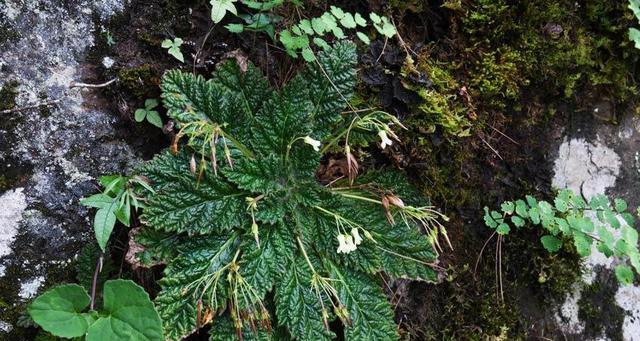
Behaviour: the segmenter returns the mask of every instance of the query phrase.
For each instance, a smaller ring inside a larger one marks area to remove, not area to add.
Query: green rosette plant
[[[356,53],[354,43],[340,42],[318,55],[316,63],[307,67],[279,90],[272,89],[257,68],[250,64],[244,72],[232,61],[222,62],[211,79],[175,70],[167,72],[162,81],[162,100],[178,130],[173,147],[139,168],[139,175],[148,180],[153,191],[148,191],[141,220],[146,225],[135,237],[145,248],[137,255],[144,264],[166,264],[155,304],[163,321],[166,340],[179,340],[210,324],[211,340],[248,339],[332,340],[337,336],[329,324],[340,319],[346,340],[394,340],[399,338],[393,311],[381,286],[384,276],[435,282],[438,275],[436,261],[439,237],[446,236],[444,228],[436,219],[447,219],[431,207],[398,171],[371,168],[361,174],[356,155],[359,148],[376,141],[384,148],[399,138],[392,130],[403,127],[393,116],[380,112],[355,110],[348,105],[356,83]],[[322,185],[316,178],[316,170],[328,152],[345,154],[348,167],[344,178]]]

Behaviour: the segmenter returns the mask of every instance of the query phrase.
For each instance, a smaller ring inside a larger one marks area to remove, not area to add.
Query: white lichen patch
[[[599,142],[592,143],[580,138],[576,139],[566,140],[560,145],[558,157],[555,162],[554,167],[554,176],[552,184],[557,188],[567,188],[572,190],[576,193],[581,193],[584,197],[589,198],[596,194],[604,194],[606,189],[614,185],[620,171],[621,161],[619,156],[611,149]]]
[[[554,177],[552,181],[553,186],[560,189],[567,188],[588,199],[597,194],[603,194],[608,188],[613,187],[620,172],[621,160],[614,150],[597,141],[592,143],[580,138],[569,140],[565,139],[559,148],[558,157],[554,164]],[[599,266],[611,269],[615,264],[615,260],[605,257],[598,252],[593,244],[591,255],[584,260],[585,275],[582,283],[575,283],[556,315],[556,320],[566,333],[573,334],[580,334],[584,329],[585,323],[578,318],[579,307],[578,303],[581,297],[584,283],[592,283],[595,278],[595,268]],[[617,230],[612,233],[619,233]]]
[[[559,311],[556,314],[556,321],[563,326],[563,330],[568,333],[575,334],[582,333],[585,327],[585,323],[579,319],[579,307],[578,303],[581,297],[582,287],[579,283],[573,284],[572,291],[567,296]]]
[[[23,188],[18,188],[7,192],[0,196],[0,224],[0,257],[5,256],[11,253],[11,245],[18,231],[18,227],[22,217],[23,213],[27,207],[26,197],[23,192]]]
[[[0,332],[6,333],[10,332],[13,328],[14,327],[10,324],[4,321],[0,320]]]
[[[43,276],[39,276],[29,280],[21,283],[19,294],[18,294],[20,298],[25,299],[29,299],[35,297],[38,292],[38,290],[46,278]]]
[[[624,317],[623,328],[623,338],[627,341],[640,341],[640,288],[633,286],[622,286],[616,293],[615,298],[616,304],[627,311],[628,315]]]

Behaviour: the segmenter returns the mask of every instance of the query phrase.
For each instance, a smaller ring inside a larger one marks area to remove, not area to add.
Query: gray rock
[[[46,110],[37,109],[11,113],[0,118],[0,173],[9,183],[9,189],[0,196],[0,303],[0,339],[7,339],[2,333],[13,333],[20,308],[50,282],[60,280],[73,274],[69,272],[59,278],[50,279],[51,275],[66,267],[82,246],[93,241],[90,219],[87,210],[78,204],[79,199],[98,190],[94,179],[97,175],[112,173],[125,173],[139,161],[131,148],[116,136],[115,115],[91,108],[100,107],[91,103],[97,97],[86,95],[100,90],[69,90],[68,85],[73,81],[82,81],[81,71],[85,57],[94,40],[95,17],[104,20],[124,7],[123,0],[81,0],[73,1],[39,0],[0,0],[0,20],[18,34],[0,47],[0,87],[11,81],[17,81],[17,108],[41,101],[43,97],[61,100],[57,105]]]

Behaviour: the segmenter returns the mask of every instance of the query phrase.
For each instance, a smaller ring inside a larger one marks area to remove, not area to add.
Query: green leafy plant
[[[113,175],[99,177],[99,181],[104,188],[103,192],[81,199],[80,203],[85,206],[98,209],[94,217],[93,225],[96,239],[102,251],[105,251],[107,243],[117,220],[126,226],[130,226],[130,222],[132,207],[137,211],[145,206],[136,194],[134,190],[136,186],[141,186],[151,190],[145,179],[138,176],[128,178],[123,176]]]
[[[631,27],[633,28],[629,28],[629,39],[634,42],[635,46],[635,48],[640,49],[640,32],[637,28]],[[638,20],[640,23],[640,0],[629,0],[629,3],[628,8],[632,10],[635,16]]]
[[[166,263],[159,294],[155,302],[164,324],[166,340],[178,340],[211,323],[211,340],[274,338],[280,340],[328,340],[337,337],[328,324],[337,319],[343,322],[346,340],[396,340],[398,336],[392,310],[381,287],[380,273],[390,277],[434,281],[437,275],[435,262],[438,237],[446,232],[437,219],[447,219],[432,208],[407,182],[404,176],[396,171],[371,169],[358,176],[357,147],[379,139],[382,149],[398,139],[392,128],[402,127],[396,119],[386,113],[352,110],[345,112],[355,85],[355,44],[342,42],[319,54],[317,62],[295,77],[279,91],[272,90],[259,70],[250,64],[244,73],[232,60],[221,64],[211,80],[174,70],[167,73],[162,80],[163,103],[179,129],[170,152],[159,155],[140,169],[139,174],[150,180],[153,192],[149,191],[141,219],[146,226],[134,238],[145,247],[138,255],[143,263]],[[329,150],[342,152],[348,163],[347,176],[325,185],[318,183],[315,174],[323,154]]]
[[[120,340],[125,341],[138,340],[142,341],[163,340],[162,325],[158,314],[145,290],[130,280],[110,280],[105,283],[103,296],[104,306],[102,310],[96,312],[93,308],[93,302],[83,287],[75,284],[68,284],[55,287],[36,298],[29,307],[28,311],[33,321],[45,330],[55,336],[67,338],[73,338],[84,337],[86,341]]]
[[[168,39],[166,39],[161,43],[162,48],[168,49],[168,53],[181,62],[184,62],[184,57],[181,51],[180,47],[183,43],[182,39],[178,37],[177,37],[172,40]]]
[[[146,119],[149,123],[159,128],[163,128],[163,123],[159,113],[153,109],[157,107],[159,103],[156,99],[147,99],[145,102],[145,108],[141,108],[136,110],[134,115],[137,122],[141,122]]]
[[[526,200],[508,201],[502,203],[500,211],[485,209],[484,221],[487,226],[492,229],[500,236],[508,235],[513,227],[521,228],[529,224],[541,226],[548,234],[541,237],[541,242],[546,250],[550,252],[556,252],[561,249],[565,240],[573,243],[579,255],[585,257],[590,256],[594,243],[597,251],[607,257],[617,256],[623,263],[616,266],[615,273],[619,281],[624,284],[631,284],[635,278],[632,269],[624,263],[630,263],[636,271],[640,273],[640,253],[638,249],[638,232],[633,228],[634,220],[633,215],[627,211],[627,203],[621,199],[615,199],[612,204],[605,195],[597,195],[590,199],[588,203],[570,190],[560,190],[553,203],[539,201],[531,196],[526,196]]]
[[[237,15],[237,10],[234,3],[238,0],[210,0],[211,7],[211,17],[214,23],[218,23],[222,21],[228,12]]]
[[[330,10],[318,17],[310,19],[303,19],[296,25],[279,33],[279,39],[285,48],[288,54],[296,58],[299,52],[306,61],[311,62],[315,60],[313,52],[311,48],[311,43],[323,49],[328,48],[328,43],[322,37],[327,34],[331,34],[338,39],[342,39],[346,37],[343,29],[350,30],[367,27],[369,23],[363,16],[358,13],[354,13],[346,12],[335,6],[331,6]],[[379,33],[387,38],[392,38],[396,33],[395,27],[386,16],[380,16],[375,13],[369,15],[374,27]],[[357,37],[366,44],[370,43],[368,36],[364,33],[360,31],[356,31]]]

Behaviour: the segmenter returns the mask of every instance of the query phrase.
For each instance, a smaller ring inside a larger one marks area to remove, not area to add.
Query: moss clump
[[[131,94],[139,100],[142,100],[153,97],[157,94],[157,89],[160,82],[160,78],[148,63],[140,66],[131,68],[125,68],[118,71],[119,84]]]
[[[520,65],[527,62],[518,52],[508,48],[504,48],[497,51],[482,53],[481,57],[475,64],[472,72],[471,87],[473,91],[477,92],[476,97],[481,98],[485,108],[493,108],[501,110],[505,109],[506,103],[516,101],[519,97],[521,88],[529,84],[529,80],[522,74]]]
[[[5,19],[1,13],[0,14],[0,46],[4,45],[19,38],[20,37],[19,33],[15,30],[6,22],[6,17]]]
[[[15,108],[16,104],[16,98],[18,94],[17,89],[18,85],[18,81],[7,81],[0,90],[0,110],[7,110]]]
[[[623,340],[622,329],[626,311],[618,306],[615,300],[615,295],[617,290],[616,279],[602,270],[597,276],[593,283],[582,290],[581,298],[578,302],[579,309],[578,314],[579,319],[585,322],[585,326],[584,335],[588,338],[596,338],[600,337],[604,334],[609,340]],[[610,282],[614,285],[602,285],[606,282]]]
[[[461,88],[453,76],[450,70],[446,69],[446,64],[433,61],[429,58],[427,52],[418,54],[418,60],[415,64],[410,57],[402,68],[402,76],[410,79],[412,75],[426,75],[432,83],[430,87],[420,86],[407,82],[409,89],[416,91],[422,100],[412,111],[411,115],[406,123],[419,129],[421,134],[435,133],[437,127],[441,128],[445,134],[452,136],[463,137],[470,135],[471,123],[469,117],[475,117],[473,109],[468,107],[472,103],[467,103],[460,93]]]
[[[7,190],[10,188],[9,185],[9,181],[8,181],[6,176],[4,175],[0,175],[0,192],[2,192]]]
[[[583,4],[568,0],[558,1],[549,0],[512,3],[502,0],[481,0],[468,13],[462,21],[463,30],[469,34],[468,46],[474,46],[469,56],[477,66],[472,73],[472,77],[481,95],[500,93],[507,99],[516,99],[519,89],[531,84],[536,91],[541,91],[550,95],[559,95],[568,98],[578,94],[600,96],[602,92],[620,102],[628,100],[637,90],[632,81],[633,59],[633,47],[627,38],[628,18],[619,14],[628,12],[625,2],[615,2],[604,0],[595,0]],[[489,87],[481,83],[487,78],[494,86]],[[487,68],[493,76],[485,74]]]

